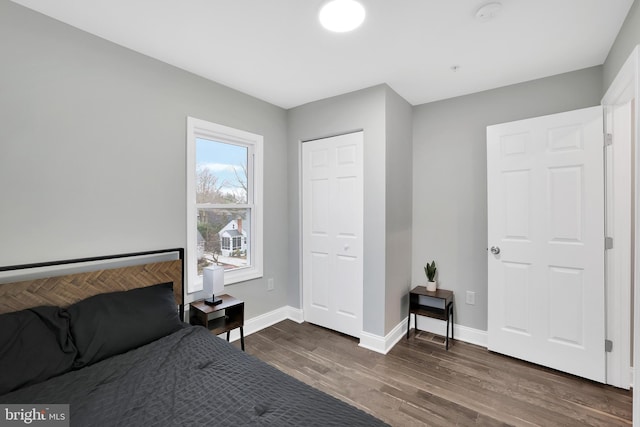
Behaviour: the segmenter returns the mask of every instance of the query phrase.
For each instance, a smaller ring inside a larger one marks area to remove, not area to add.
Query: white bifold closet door
[[[302,145],[302,178],[303,230],[302,253],[303,300],[304,320],[356,337],[360,337],[362,328],[363,282],[363,132],[358,132],[305,142]]]

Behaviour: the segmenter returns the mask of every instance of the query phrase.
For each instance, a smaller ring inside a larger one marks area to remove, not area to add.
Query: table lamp
[[[221,266],[211,266],[203,268],[203,289],[206,295],[211,295],[211,297],[203,299],[206,305],[217,305],[222,303],[222,299],[216,296],[224,293],[224,268]]]

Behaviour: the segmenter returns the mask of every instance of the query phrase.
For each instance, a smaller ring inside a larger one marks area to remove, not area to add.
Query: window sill
[[[261,278],[263,277],[263,272],[255,268],[247,268],[243,269],[239,269],[231,272],[225,272],[225,286],[246,281]]]
[[[237,270],[232,273],[230,272],[225,272],[225,286],[243,282],[245,281],[262,278],[263,276],[262,272],[255,268],[245,268],[247,269]],[[202,276],[198,276],[196,280],[193,288],[188,288],[187,293],[190,294],[195,294],[203,292],[203,280]]]

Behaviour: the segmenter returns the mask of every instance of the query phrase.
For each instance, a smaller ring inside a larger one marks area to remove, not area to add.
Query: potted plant
[[[431,264],[427,263],[425,267],[424,265],[424,270],[428,280],[427,286],[426,287],[427,291],[433,292],[437,290],[437,285],[435,279],[437,269],[436,266],[435,261],[432,261]]]

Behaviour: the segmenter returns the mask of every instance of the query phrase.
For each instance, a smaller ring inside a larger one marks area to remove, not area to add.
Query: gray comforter
[[[188,327],[152,343],[93,365],[5,395],[0,397],[0,403],[70,404],[71,426],[194,426],[198,425],[219,426],[268,425],[285,426],[369,426],[386,425],[379,420],[345,403],[307,385],[285,374],[265,363],[238,350],[201,327]]]

